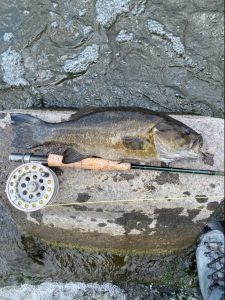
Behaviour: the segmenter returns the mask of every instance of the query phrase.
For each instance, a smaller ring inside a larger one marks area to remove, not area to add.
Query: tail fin
[[[14,125],[15,130],[15,134],[14,139],[12,143],[12,146],[16,148],[22,148],[29,149],[35,147],[39,145],[44,144],[46,137],[48,133],[48,128],[47,123],[41,120],[30,115],[24,114],[11,114],[11,119],[13,127]]]

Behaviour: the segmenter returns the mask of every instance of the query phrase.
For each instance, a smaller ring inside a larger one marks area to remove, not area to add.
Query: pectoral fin
[[[123,137],[122,140],[123,144],[127,149],[134,150],[143,150],[144,148],[144,143],[143,139],[135,137],[131,137],[127,136],[129,137]]]
[[[89,156],[87,156],[83,154],[78,152],[72,148],[68,148],[63,154],[63,158],[62,162],[65,164],[67,164],[75,162],[80,161],[88,157]]]

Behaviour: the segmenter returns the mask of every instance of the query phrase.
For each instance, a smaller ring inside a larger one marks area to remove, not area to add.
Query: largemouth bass
[[[58,143],[68,145],[68,149],[64,152],[63,159],[63,163],[70,163],[78,161],[88,157],[99,157],[112,160],[138,162],[147,163],[155,161],[159,161],[168,163],[177,159],[190,158],[196,158],[200,155],[203,142],[201,135],[184,124],[163,113],[158,113],[147,109],[134,107],[107,107],[103,108],[84,108],[72,115],[69,121],[57,123],[48,123],[26,114],[12,114],[11,117],[15,130],[15,137],[13,143],[14,147],[27,149],[42,145]]]

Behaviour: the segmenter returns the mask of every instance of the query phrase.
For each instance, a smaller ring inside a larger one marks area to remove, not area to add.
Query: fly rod
[[[134,169],[135,170],[152,170],[156,171],[182,173],[207,175],[224,176],[224,171],[212,170],[195,169],[183,168],[170,167],[158,166],[144,165],[115,161],[108,160],[100,158],[87,158],[80,161],[68,164],[62,164],[63,156],[54,154],[49,154],[48,156],[36,155],[27,153],[25,154],[11,153],[9,157],[9,161],[16,161],[26,163],[30,163],[32,162],[46,164],[50,167],[66,167],[79,169],[83,169],[103,171],[126,171]]]

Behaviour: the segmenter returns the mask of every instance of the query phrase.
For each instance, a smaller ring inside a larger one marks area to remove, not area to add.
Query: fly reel
[[[55,173],[50,169],[43,165],[39,163],[25,163],[16,168],[10,175],[7,181],[6,190],[7,195],[10,202],[14,207],[22,211],[27,212],[31,212],[36,211],[42,208],[53,201],[58,193],[59,185],[57,177]]]

